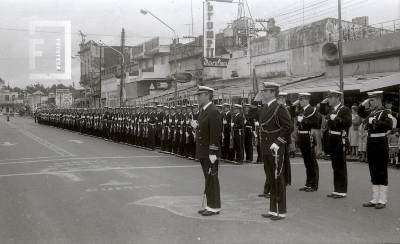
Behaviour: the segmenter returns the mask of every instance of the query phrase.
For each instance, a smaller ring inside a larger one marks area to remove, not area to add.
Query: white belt
[[[336,131],[329,131],[330,134],[340,135],[343,133]]]
[[[246,128],[252,128],[252,126],[246,126]]]
[[[299,134],[309,134],[309,131],[298,131]]]
[[[375,134],[370,134],[370,137],[384,137],[387,135],[384,133],[373,133]]]

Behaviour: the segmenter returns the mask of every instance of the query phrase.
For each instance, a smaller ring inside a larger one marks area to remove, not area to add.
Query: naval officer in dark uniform
[[[299,93],[298,100],[291,106],[290,111],[293,118],[297,116],[298,134],[298,147],[300,148],[306,169],[306,182],[305,186],[299,189],[300,191],[311,192],[318,190],[319,174],[319,169],[318,164],[316,158],[315,148],[316,142],[315,136],[313,130],[318,127],[318,118],[316,108],[311,107],[309,102],[311,94],[309,93]]]
[[[367,203],[362,205],[365,207],[374,207],[378,209],[386,208],[388,185],[388,171],[387,166],[389,150],[388,140],[385,133],[392,129],[393,121],[394,118],[389,111],[382,106],[383,93],[382,91],[368,92],[370,107],[372,109],[370,115],[362,122],[367,125],[368,130],[367,145],[367,157],[368,161],[373,193],[373,199]],[[365,111],[365,100],[360,108],[360,111]]]
[[[219,140],[222,132],[222,125],[220,117],[220,112],[212,102],[214,89],[204,86],[199,86],[198,90],[196,94],[198,98],[200,109],[198,121],[193,120],[191,123],[192,127],[196,129],[196,159],[199,159],[201,164],[206,182],[205,187],[205,191],[207,202],[207,206],[204,210],[199,210],[198,213],[204,216],[212,216],[220,213],[221,204],[220,195],[220,189],[218,177],[218,162],[217,158],[221,156],[221,149],[219,144]]]
[[[262,160],[265,166],[267,174],[267,178],[270,183],[271,188],[270,209],[267,214],[262,214],[263,217],[269,218],[272,220],[279,220],[284,219],[287,211],[286,208],[286,188],[283,158],[286,149],[285,144],[289,139],[290,135],[294,128],[289,113],[284,105],[278,104],[275,97],[279,94],[279,85],[272,82],[264,82],[262,90],[257,94],[256,98],[252,101],[249,113],[249,118],[258,118],[260,126],[260,145]],[[262,101],[263,105],[258,110],[258,101]],[[275,157],[277,154],[277,160]]]
[[[347,136],[346,132],[352,124],[352,118],[350,109],[342,105],[340,101],[342,92],[332,90],[328,90],[328,97],[320,103],[320,108],[321,114],[326,115],[328,120],[328,124],[327,149],[331,155],[332,165],[334,176],[334,191],[326,197],[332,197],[336,199],[346,197],[347,193],[348,180],[347,176],[346,153],[346,144]]]

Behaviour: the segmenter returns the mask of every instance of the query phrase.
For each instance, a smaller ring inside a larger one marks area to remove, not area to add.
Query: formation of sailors
[[[39,109],[35,116],[39,124],[53,126],[83,134],[133,146],[153,151],[159,148],[160,152],[194,160],[196,147],[195,142],[195,129],[190,125],[193,120],[198,120],[199,108],[197,104],[190,105],[166,106],[160,104],[155,106],[118,107],[112,108],[107,107],[101,108]],[[220,141],[222,152],[221,159],[225,162],[240,165],[244,162],[261,164],[260,157],[253,163],[253,146],[259,144],[257,138],[259,125],[256,119],[245,119],[249,109],[249,104],[243,105],[226,103],[216,106],[220,109],[223,126],[223,130]],[[261,147],[257,146],[258,152]]]
[[[264,90],[249,104],[242,105],[225,103],[216,106],[220,113],[221,134],[219,143],[221,154],[220,161],[241,165],[245,162],[249,163],[253,162],[253,148],[257,147],[258,157],[255,163],[263,163],[266,176],[264,191],[259,197],[279,198],[283,207],[278,206],[282,215],[277,214],[277,209],[271,205],[272,212],[263,217],[275,216],[278,220],[284,218],[286,212],[285,187],[290,184],[291,172],[287,146],[291,143],[290,134],[293,129],[294,120],[298,129],[298,139],[297,144],[301,151],[306,169],[306,183],[299,191],[311,192],[318,191],[319,171],[314,148],[316,144],[314,130],[318,125],[318,111],[309,104],[311,93],[300,93],[297,101],[288,107],[285,103],[287,94],[279,91],[279,85],[264,81]],[[196,127],[192,124],[199,121],[199,105],[188,105],[168,106],[163,105],[109,108],[101,108],[44,109],[36,113],[38,123],[89,135],[154,151],[157,147],[159,152],[195,160],[196,150],[196,135]],[[382,107],[383,91],[367,93],[371,97],[360,106],[359,114],[365,118],[363,124],[368,132],[367,153],[372,185],[373,199],[362,206],[380,209],[386,207],[388,187],[387,163],[389,148],[386,136],[390,133],[398,133],[400,129],[393,129],[395,119],[389,110]],[[326,196],[337,199],[346,197],[348,184],[346,159],[348,142],[347,133],[352,123],[351,110],[343,105],[341,99],[342,92],[330,90],[326,99],[319,104],[321,114],[325,116],[329,133],[326,144],[331,156],[334,182],[333,192]],[[275,168],[280,169],[278,190],[272,172]],[[282,138],[278,132],[286,132]],[[287,130],[282,129],[286,122]],[[276,138],[272,142],[272,133]],[[274,159],[280,164],[278,168]],[[268,102],[264,103],[266,97]]]

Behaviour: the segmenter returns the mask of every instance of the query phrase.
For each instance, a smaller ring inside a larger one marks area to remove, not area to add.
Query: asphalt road
[[[291,159],[292,185],[287,187],[288,214],[284,220],[274,222],[260,216],[269,211],[269,200],[256,196],[262,192],[265,176],[262,165],[249,164],[241,165],[222,164],[220,170],[222,205],[221,215],[204,218],[196,212],[201,208],[204,179],[199,163],[171,156],[136,148],[37,124],[30,118],[11,117],[9,122],[1,115],[0,120],[0,243],[213,243],[383,243],[400,241],[400,169],[390,168],[388,202],[386,209],[363,208],[362,204],[371,200],[372,194],[368,164],[348,161],[349,186],[347,199],[333,199],[325,196],[333,190],[331,161],[319,160],[320,173],[319,190],[311,193],[297,191],[305,182],[305,169],[301,158]]]

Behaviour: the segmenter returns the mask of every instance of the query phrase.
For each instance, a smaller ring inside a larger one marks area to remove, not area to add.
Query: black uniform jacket
[[[245,120],[242,114],[238,113],[239,114],[233,115],[234,131],[234,139],[243,139],[244,137],[244,120]]]
[[[291,120],[290,115],[285,106],[283,106],[278,104],[275,99],[268,107],[265,103],[259,110],[257,102],[253,101],[250,106],[249,114],[249,118],[258,119],[260,126],[261,141],[260,145],[260,149],[261,155],[274,155],[274,152],[270,148],[273,143],[279,146],[278,155],[285,155],[285,148],[284,144],[288,142],[290,135],[294,128],[294,126]]]
[[[212,102],[206,109],[199,114],[198,121],[198,126],[196,132],[196,159],[202,159],[209,158],[209,155],[215,155],[219,158],[221,155],[221,149],[219,144],[219,140],[222,132],[222,128],[220,116],[220,113],[216,107]]]
[[[312,129],[317,129],[318,125],[318,113],[317,113],[315,108],[314,108],[309,105],[305,110],[302,107],[300,110],[296,111],[292,108],[296,108],[292,106],[290,110],[292,118],[293,117],[301,115],[303,115],[304,116],[302,122],[297,122],[299,132],[298,135],[298,147],[301,148],[308,148],[312,146],[311,143],[311,139],[314,140],[314,135],[310,134]],[[310,132],[308,133],[304,133],[305,131]],[[315,141],[314,144],[316,143]]]
[[[328,104],[326,103],[320,103],[320,108],[321,114],[330,116],[327,117],[328,121],[329,133],[330,135],[328,139],[328,149],[331,151],[343,151],[343,131],[347,131],[352,124],[352,118],[350,109],[345,106],[340,105],[336,111],[333,111],[333,108],[327,108]],[[331,113],[337,115],[333,121],[330,118]],[[341,132],[341,135],[331,134],[330,132]]]

